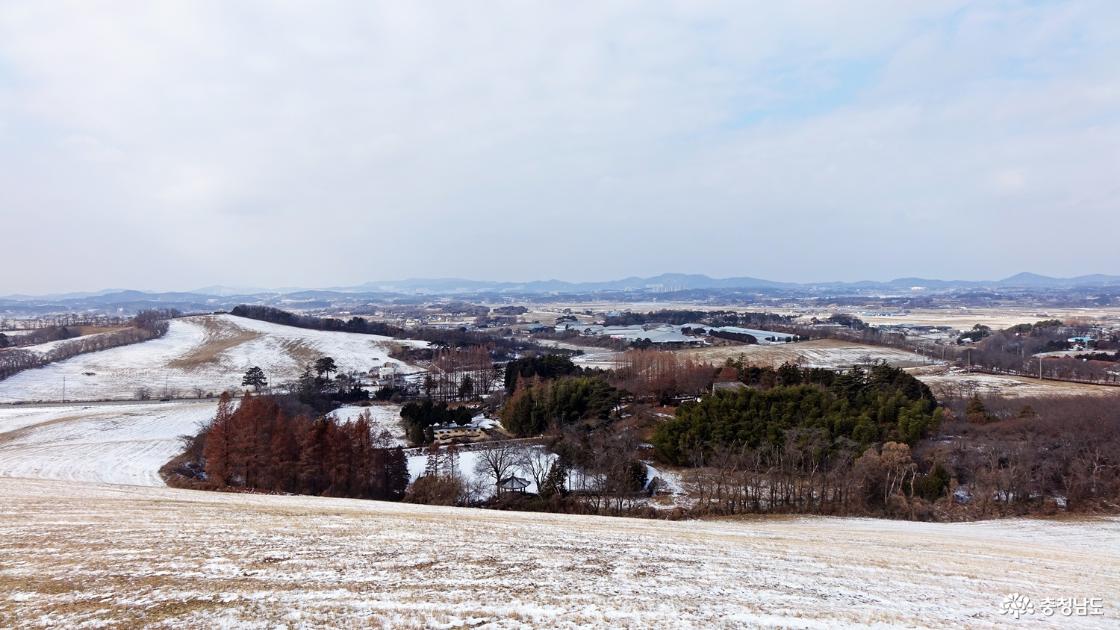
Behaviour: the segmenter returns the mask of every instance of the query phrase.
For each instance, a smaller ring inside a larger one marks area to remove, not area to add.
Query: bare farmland
[[[1006,624],[999,605],[1007,594],[1020,591],[1033,597],[1082,595],[1106,598],[1104,615],[1079,618],[1079,628],[1114,627],[1119,620],[1113,598],[1120,588],[1120,522],[1007,521],[965,524],[931,524],[853,519],[809,518],[714,522],[676,522],[483,511],[317,498],[229,494],[7,479],[0,487],[0,624],[10,627],[99,625],[181,627],[232,625],[323,627],[355,626],[628,627],[705,626],[823,627],[841,625],[995,627]],[[1069,617],[1031,617],[1038,627],[1061,627]]]

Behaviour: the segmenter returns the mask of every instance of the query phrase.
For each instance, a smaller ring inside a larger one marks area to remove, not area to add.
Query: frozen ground
[[[1014,627],[1012,620],[1000,614],[1001,600],[1016,591],[1032,597],[1102,597],[1104,615],[1078,618],[1033,616],[1019,623],[1033,627],[1115,628],[1119,622],[1116,593],[1120,593],[1120,524],[1116,520],[1081,522],[1004,521],[978,524],[931,524],[870,520],[811,518],[713,522],[676,522],[471,510],[318,498],[230,494],[29,480],[6,480],[0,486],[0,626],[303,627],[775,627],[814,628],[859,625],[879,627]]]
[[[1033,627],[1116,628],[1120,620],[1120,520],[1008,521],[962,524],[930,524],[876,520],[813,518],[677,522],[488,511],[321,498],[197,492],[158,487],[157,468],[178,451],[177,437],[214,413],[212,401],[0,408],[0,584],[0,627],[463,627],[839,627],[1014,627],[999,611],[1004,596],[1018,591],[1034,598],[1101,597],[1103,615],[1078,618],[1034,615],[1019,623]],[[376,416],[388,424],[391,408],[383,407]]]
[[[183,450],[178,436],[195,432],[197,425],[213,416],[217,403],[210,402],[188,402],[79,406],[21,407],[0,409],[0,477],[26,477],[139,485],[163,485],[158,469]]]
[[[929,360],[921,355],[891,348],[828,339],[800,342],[765,345],[730,345],[696,349],[683,350],[682,353],[698,360],[721,364],[728,359],[736,359],[740,356],[755,365],[778,366],[785,362],[798,363],[805,367],[846,368],[854,364],[862,364],[881,360],[899,367],[906,367],[930,364]]]
[[[583,353],[572,357],[573,363],[582,367],[609,369],[617,368],[617,363],[623,354],[610,349],[592,346],[574,344],[568,342],[546,339],[535,339],[534,341],[544,346],[562,349],[579,351]]]
[[[915,377],[927,384],[939,399],[967,398],[975,394],[982,396],[995,395],[1014,398],[1019,397],[1054,396],[1112,396],[1120,400],[1120,387],[1085,384],[1048,380],[1041,380],[1017,376],[970,373],[962,369],[939,366],[927,368],[919,368],[912,371]]]
[[[18,347],[19,350],[34,352],[41,355],[44,355],[63,345],[67,345],[73,342],[78,343],[107,333],[96,333],[89,335],[75,337],[25,346]]]
[[[131,399],[144,386],[155,398],[195,396],[196,391],[219,393],[228,388],[237,388],[246,369],[254,365],[262,367],[274,383],[294,380],[307,363],[321,356],[332,356],[341,370],[367,370],[391,360],[387,354],[392,343],[423,344],[372,335],[307,330],[226,315],[189,317],[173,320],[168,333],[160,339],[82,355],[37,369],[24,371],[0,382],[0,402],[23,401],[58,401],[63,399],[63,387],[66,400]]]

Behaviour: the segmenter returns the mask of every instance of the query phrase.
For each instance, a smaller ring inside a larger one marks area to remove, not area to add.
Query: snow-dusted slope
[[[281,383],[296,378],[307,363],[321,356],[332,356],[341,369],[365,371],[388,360],[390,343],[422,344],[415,341],[400,341],[381,336],[308,330],[226,315],[175,319],[165,337],[145,342],[82,355],[41,368],[22,372],[0,382],[0,402],[62,400],[64,393],[67,400],[131,399],[142,388],[147,388],[153,397],[194,395],[195,391],[218,393],[228,388],[237,388],[246,369],[254,365],[262,367],[274,382]]]
[[[196,432],[196,427],[213,416],[217,403],[210,401],[164,403],[0,409],[0,477],[22,477],[102,482],[138,485],[163,485],[158,469],[183,450],[178,436]]]
[[[330,415],[340,422],[355,420],[358,416],[367,411],[369,412],[374,433],[379,434],[383,431],[387,431],[391,437],[391,444],[397,446],[408,446],[404,427],[400,416],[401,406],[394,404],[379,404],[366,407],[356,406],[343,406],[333,411]]]
[[[976,524],[934,524],[860,519],[784,518],[712,522],[678,522],[473,510],[306,497],[229,494],[26,480],[3,480],[0,491],[0,624],[31,627],[345,627],[630,628],[1041,627],[1114,628],[1120,625],[1120,522],[1109,520],[1073,522],[1010,521]],[[1032,598],[1100,597],[1102,615],[1074,617],[1036,613],[1017,622],[1001,613],[1002,599],[1016,591]]]

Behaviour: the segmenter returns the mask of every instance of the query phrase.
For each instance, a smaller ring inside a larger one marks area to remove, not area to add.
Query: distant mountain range
[[[86,309],[128,311],[157,307],[177,308],[181,310],[217,310],[248,302],[313,307],[319,302],[323,305],[382,299],[413,299],[425,296],[498,296],[531,298],[535,295],[577,295],[618,294],[634,297],[691,292],[693,296],[705,293],[728,291],[780,295],[907,295],[961,291],[1070,290],[1101,288],[1113,290],[1120,288],[1120,276],[1099,274],[1059,278],[1023,272],[1001,280],[983,281],[946,280],[911,277],[882,281],[795,283],[748,277],[713,278],[706,275],[670,273],[647,277],[630,277],[612,281],[576,282],[545,280],[522,282],[484,281],[455,278],[421,278],[392,281],[383,281],[321,289],[210,286],[183,292],[155,292],[115,289],[100,291],[37,296],[15,295],[0,297],[0,312],[45,312]]]
[[[909,277],[882,281],[792,283],[749,277],[712,278],[706,275],[670,273],[647,277],[630,277],[618,280],[594,282],[569,282],[557,280],[548,280],[524,282],[491,282],[455,278],[411,279],[396,281],[370,282],[354,287],[338,287],[337,291],[365,291],[448,294],[481,292],[576,293],[643,290],[657,292],[710,289],[864,289],[914,290],[919,287],[932,290],[984,288],[1071,288],[1093,286],[1120,286],[1120,276],[1096,274],[1067,278],[1059,278],[1024,272],[1001,280],[987,281],[945,280]]]
[[[699,274],[686,274],[668,273],[650,277],[630,277],[618,280],[585,282],[572,282],[557,280],[542,280],[523,282],[493,281],[480,281],[457,278],[411,279],[395,281],[370,282],[354,287],[343,287],[335,289],[342,291],[362,291],[369,290],[387,292],[452,294],[457,293],[490,292],[546,293],[577,293],[644,290],[655,291],[669,291],[699,289],[742,288],[796,288],[798,284],[773,281],[748,277],[739,277],[718,279]]]

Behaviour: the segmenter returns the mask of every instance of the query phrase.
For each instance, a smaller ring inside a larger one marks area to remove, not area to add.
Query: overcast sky
[[[1120,272],[1120,2],[832,2],[390,2],[43,2],[0,4],[0,295],[107,288],[188,289],[214,284],[241,286],[332,286],[410,277],[594,280],[671,271],[795,281],[881,279],[910,275],[984,280],[1026,270],[1055,275]]]

